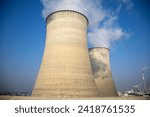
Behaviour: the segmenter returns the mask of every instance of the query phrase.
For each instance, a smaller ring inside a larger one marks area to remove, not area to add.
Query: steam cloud
[[[143,73],[148,70],[149,66],[148,68],[148,65],[147,65],[143,67],[141,71]]]
[[[44,18],[45,18],[51,13],[55,11],[62,10],[74,10],[82,13],[88,17],[89,21],[88,38],[90,48],[91,47],[105,47],[110,48],[111,43],[114,41],[128,37],[128,35],[122,28],[117,25],[116,21],[118,18],[119,13],[123,5],[127,6],[127,9],[131,8],[133,5],[132,1],[130,0],[116,0],[118,4],[117,8],[113,11],[112,11],[108,9],[104,9],[102,5],[103,0],[41,0],[42,4],[43,4],[44,8],[42,12]]]

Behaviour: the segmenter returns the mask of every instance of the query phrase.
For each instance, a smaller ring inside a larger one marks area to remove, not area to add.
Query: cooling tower
[[[87,43],[87,31],[88,19],[82,14],[78,12],[74,11],[66,10],[62,10],[64,11],[58,11],[53,13],[48,16],[46,21],[47,25],[46,34],[46,41],[44,53],[41,65],[35,85],[32,94],[32,96],[43,97],[93,97],[98,96],[98,92],[96,86],[93,76],[88,52]]]
[[[98,89],[100,97],[101,96],[117,96],[117,92],[113,81],[111,72],[110,67],[110,59],[109,54],[110,52],[108,48],[91,48],[90,50],[89,48],[90,62],[91,60],[92,69],[95,79],[96,85]]]

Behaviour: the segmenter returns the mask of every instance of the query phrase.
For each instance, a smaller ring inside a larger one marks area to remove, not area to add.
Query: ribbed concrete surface
[[[38,76],[32,93],[32,96],[41,97],[86,97],[97,96],[98,92],[95,84],[90,63],[87,46],[87,26],[88,22],[85,16],[79,13],[72,11],[62,11],[60,12],[56,12],[50,15],[47,19],[47,25],[46,40],[45,49],[42,62]]]
[[[97,86],[99,92],[99,96],[117,96],[117,92],[113,81],[111,72],[110,67],[110,66],[109,49],[105,48],[91,48],[90,50],[89,48],[89,53],[92,67],[93,73],[95,77],[96,86]]]

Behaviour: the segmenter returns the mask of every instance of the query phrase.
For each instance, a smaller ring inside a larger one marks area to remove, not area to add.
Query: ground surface
[[[80,98],[82,97],[78,98],[53,98],[39,97],[24,96],[0,96],[0,100],[150,100],[150,97],[138,97],[134,96],[128,97],[84,97]]]

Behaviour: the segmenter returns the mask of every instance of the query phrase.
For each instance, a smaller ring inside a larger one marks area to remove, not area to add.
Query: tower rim
[[[56,11],[55,11],[49,14],[46,18],[46,22],[47,22],[48,18],[54,14],[56,13],[63,12],[72,12],[77,13],[83,16],[83,18],[84,16],[87,21],[87,26],[89,24],[89,20],[88,20],[87,16],[80,12],[73,10],[58,10]]]
[[[95,48],[103,49],[101,48],[106,49],[110,51],[110,48],[106,47],[92,47],[88,48],[88,50],[97,49]]]

